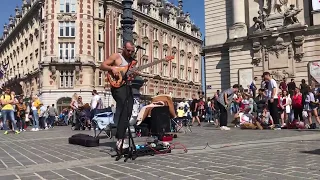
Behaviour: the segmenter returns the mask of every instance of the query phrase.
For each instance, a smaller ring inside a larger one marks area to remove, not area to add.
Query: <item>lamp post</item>
[[[123,44],[124,44],[129,41],[133,42],[133,30],[135,21],[134,21],[133,17],[132,8],[133,0],[122,0],[123,10],[122,20],[121,21],[123,33]]]

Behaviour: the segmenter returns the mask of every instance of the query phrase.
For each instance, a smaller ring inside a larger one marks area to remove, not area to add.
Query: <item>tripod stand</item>
[[[127,123],[126,121],[125,123],[126,125],[124,133],[128,132],[128,143],[129,147],[125,149],[123,149],[124,140],[125,138],[125,133],[121,141],[121,146],[118,150],[118,146],[116,152],[118,153],[115,155],[110,156],[112,157],[116,157],[115,160],[117,161],[124,157],[125,158],[124,161],[125,162],[129,159],[134,160],[137,158],[136,149],[132,134],[130,127],[130,123],[131,113],[133,112],[129,112],[129,104],[129,100],[132,101],[128,98],[132,98],[133,101],[132,89],[130,81],[128,79],[128,74],[129,68],[125,75],[125,81],[126,95],[125,100],[123,106],[126,106]],[[135,56],[140,48],[137,48],[133,56]],[[120,114],[120,116],[124,113],[123,111],[125,108],[123,107],[122,111]],[[119,121],[121,120],[119,116]],[[132,62],[133,61],[129,62],[132,63]],[[117,105],[119,105],[118,102]]]

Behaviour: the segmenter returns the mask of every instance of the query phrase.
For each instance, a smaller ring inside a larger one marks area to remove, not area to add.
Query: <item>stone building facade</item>
[[[232,85],[237,83],[243,85],[244,89],[250,85],[254,77],[259,77],[258,85],[263,71],[269,71],[276,80],[280,81],[285,77],[288,79],[295,79],[298,85],[303,78],[313,86],[317,86],[320,82],[320,11],[316,9],[313,3],[318,1],[290,0],[278,1],[264,0],[260,1],[250,0],[205,0],[205,8],[206,30],[204,51],[206,63],[206,85],[213,87],[207,90],[208,97],[213,95],[215,91],[228,88]]]
[[[103,72],[99,71],[100,63],[112,53],[121,52],[122,43],[121,18],[122,6],[119,0],[104,1],[100,0],[22,0],[22,6],[15,9],[15,15],[9,18],[9,23],[5,25],[0,47],[1,68],[4,74],[3,80],[4,86],[14,87],[16,91],[20,91],[24,96],[39,95],[45,105],[56,104],[61,108],[68,106],[74,92],[83,97],[84,102],[91,102],[91,90],[96,89],[104,97],[106,105],[113,103],[109,87],[105,81]],[[134,32],[135,43],[144,47],[148,50],[138,54],[140,64],[145,64],[175,53],[176,60],[144,70],[142,75],[147,84],[140,91],[146,95],[153,95],[157,93],[167,93],[171,92],[178,97],[189,97],[200,89],[201,73],[200,49],[202,44],[199,28],[190,21],[190,14],[182,12],[182,0],[179,7],[162,1],[152,0],[134,0],[134,16],[136,20]]]

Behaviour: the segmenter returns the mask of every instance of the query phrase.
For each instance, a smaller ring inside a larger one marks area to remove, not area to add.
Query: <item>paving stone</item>
[[[0,180],[7,174],[8,179],[16,179],[13,172],[23,171],[19,174],[25,178],[39,179],[38,175],[44,179],[65,179],[60,176],[70,179],[175,179],[265,179],[269,180],[278,179],[320,179],[320,168],[318,167],[320,156],[312,153],[319,149],[317,141],[319,132],[305,131],[298,132],[289,130],[277,131],[245,131],[234,129],[228,132],[217,131],[211,126],[204,127],[193,127],[193,132],[188,134],[180,134],[178,139],[174,139],[189,148],[189,153],[176,154],[179,150],[173,150],[173,154],[160,156],[139,157],[134,161],[129,160],[126,164],[121,160],[117,162],[106,153],[110,150],[104,146],[88,148],[68,144],[68,137],[79,132],[70,131],[70,127],[57,127],[48,131],[22,133],[18,136],[5,136],[0,133],[0,175]],[[205,149],[201,148],[207,143],[211,145]],[[92,134],[92,131],[82,131],[81,133]],[[108,139],[102,139],[103,143],[112,141]],[[143,142],[143,137],[136,140]]]
[[[14,175],[9,175],[7,176],[0,176],[0,179],[3,180],[17,180],[18,178]]]
[[[42,179],[37,176],[29,176],[27,177],[20,177],[21,180],[40,180]]]

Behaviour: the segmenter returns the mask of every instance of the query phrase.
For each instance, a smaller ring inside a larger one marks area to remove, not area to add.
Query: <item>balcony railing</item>
[[[72,64],[77,63],[81,63],[80,57],[52,57],[51,59],[51,63],[60,63],[58,64],[63,63]]]

